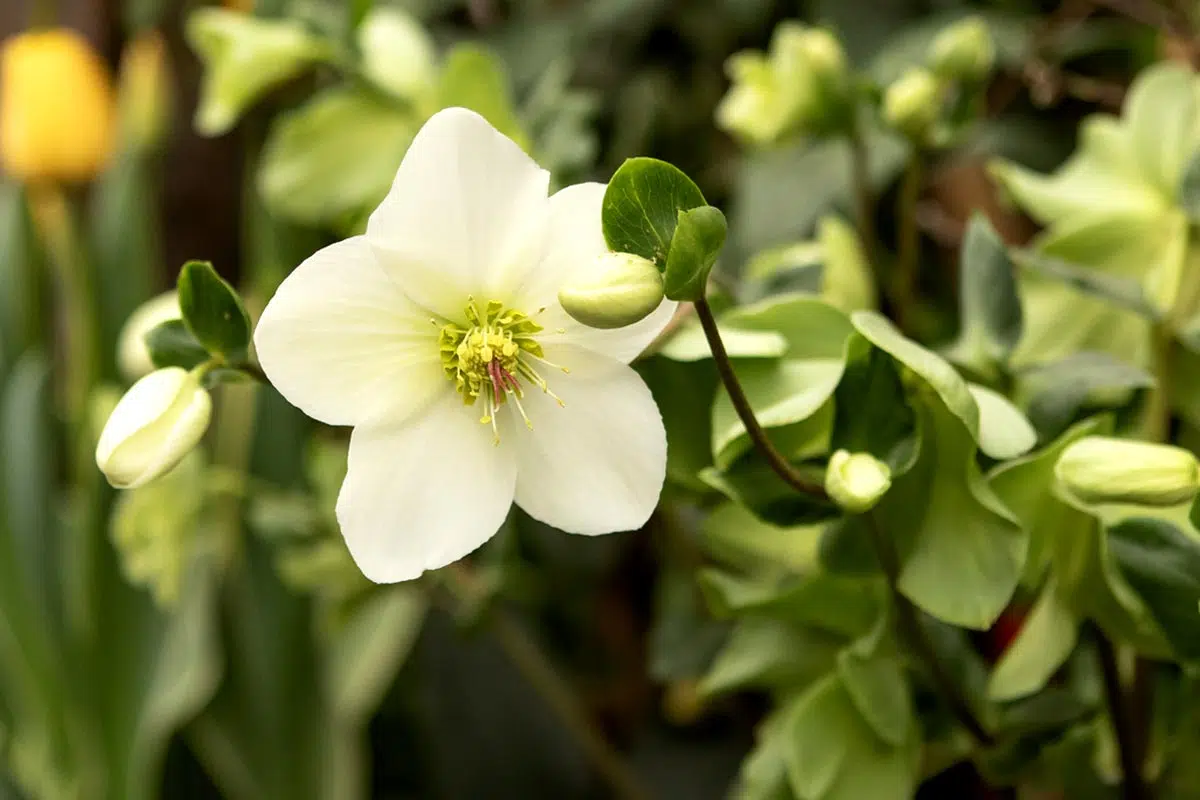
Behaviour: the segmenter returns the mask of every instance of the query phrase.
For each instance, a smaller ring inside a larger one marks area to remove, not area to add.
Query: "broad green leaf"
[[[706,205],[703,195],[690,178],[673,165],[652,158],[633,158],[625,161],[613,176],[607,187],[602,208],[602,223],[606,242],[612,251],[632,253],[654,261],[665,269],[680,213]]]
[[[1140,596],[1180,659],[1191,661],[1200,658],[1200,542],[1164,520],[1136,517],[1109,528],[1107,532],[1110,554],[1127,582]]]
[[[874,308],[877,304],[875,282],[867,256],[854,228],[840,217],[831,215],[820,218],[816,233],[822,250],[823,269],[821,273],[820,296],[831,305],[847,313],[862,309]]]
[[[409,144],[419,128],[419,120],[412,113],[390,105],[362,91],[341,87],[322,91],[305,104],[276,118],[268,134],[257,176],[258,187],[269,210],[280,217],[313,225],[345,224],[353,215],[362,215],[375,207],[385,197]]]
[[[1043,589],[1017,636],[1004,653],[990,678],[987,691],[990,699],[1001,702],[1019,699],[1042,690],[1073,651],[1078,635],[1079,619],[1058,599],[1054,582],[1052,578]]]
[[[1040,175],[1015,164],[1000,162],[989,165],[991,173],[1024,211],[1042,224],[1052,224],[1079,214],[1107,213],[1153,216],[1168,208],[1168,200],[1143,171],[1137,157],[1127,128],[1121,121],[1105,115],[1092,115],[1080,126],[1079,145],[1072,157],[1051,176]]]
[[[1141,72],[1130,88],[1123,114],[1127,118],[1133,152],[1145,176],[1166,198],[1173,198],[1178,190],[1183,171],[1200,143],[1200,87],[1194,73],[1180,63],[1162,62]]]
[[[913,738],[915,721],[908,682],[901,664],[896,655],[884,652],[878,647],[862,648],[855,646],[843,650],[838,657],[838,672],[845,687],[859,714],[886,744],[899,749]]]
[[[436,81],[436,51],[430,36],[417,19],[402,9],[391,7],[371,9],[356,29],[356,39],[362,59],[362,72],[374,83],[399,98],[406,100],[419,108],[429,103],[435,91]]]
[[[441,107],[464,107],[479,113],[496,129],[516,142],[524,148],[528,146],[527,137],[517,116],[512,98],[509,78],[503,63],[496,55],[486,48],[473,43],[464,42],[456,45],[447,52],[439,82],[438,99]],[[394,170],[386,177],[390,182]]]
[[[845,638],[830,633],[760,618],[749,618],[739,621],[702,681],[700,689],[705,694],[714,695],[751,687],[781,690],[795,690],[826,674],[836,666],[837,654],[845,644]]]
[[[726,503],[709,513],[700,526],[703,547],[716,559],[732,566],[750,571],[782,568],[797,572],[808,570],[814,565],[819,530],[809,526],[782,527],[763,522],[746,508],[735,503]]]
[[[205,64],[205,72],[194,124],[203,135],[214,136],[229,131],[247,108],[270,89],[289,80],[330,55],[330,43],[309,32],[301,22],[293,19],[265,19],[248,14],[217,8],[201,8],[192,12],[187,18],[186,35],[189,43]]]
[[[686,301],[699,299],[704,296],[709,274],[719,255],[724,244],[727,232],[727,224],[724,216],[719,209],[707,205],[679,212],[677,224],[669,246],[663,277],[664,294],[668,299]]]
[[[1024,454],[1033,448],[1037,441],[1037,433],[1023,414],[1004,396],[986,387],[971,383],[968,388],[978,407],[980,423],[978,440],[981,451],[992,458],[1000,460],[1010,459]]]
[[[785,759],[786,735],[780,733],[784,718],[783,710],[776,709],[760,723],[756,732],[756,745],[742,763],[735,789],[731,796],[735,800],[793,800],[794,796],[788,785],[787,769]]]
[[[740,577],[718,570],[706,570],[701,573],[700,584],[715,615],[721,617],[758,617],[824,631],[849,639],[858,639],[868,635],[875,627],[884,607],[882,582],[843,577],[820,572],[799,576],[793,575],[782,577],[766,574],[750,577]]]
[[[1025,330],[1021,343],[1013,354],[1010,363],[1018,370],[1064,359],[1082,352],[1103,352],[1118,360],[1137,366],[1150,364],[1150,321],[1137,313],[1115,306],[1103,299],[1083,293],[1058,281],[1026,273],[1021,284],[1022,303],[1025,310]]]
[[[716,392],[718,380],[711,363],[682,363],[661,356],[639,360],[635,367],[649,388],[662,415],[667,438],[667,474],[671,481],[693,491],[708,492],[711,488],[699,478],[699,472],[712,465],[710,407]]]
[[[235,289],[215,272],[211,262],[189,261],[181,270],[177,285],[179,301],[184,323],[196,339],[209,352],[232,362],[245,360],[249,346],[251,331],[249,317]]]
[[[1120,361],[1105,352],[1080,352],[1023,372],[1020,377],[1021,393],[1028,397],[1027,408],[1029,418],[1040,431],[1053,435],[1063,430],[1086,408],[1117,407],[1125,405],[1134,391],[1152,387],[1155,381],[1152,375],[1142,369]]]
[[[753,457],[742,459],[723,471],[708,467],[699,474],[705,484],[733,502],[745,507],[761,520],[774,525],[787,526],[802,525],[828,519],[839,514],[840,510],[835,504],[800,493],[790,485],[784,482],[764,460]],[[823,470],[800,468],[814,483],[821,484]]]
[[[1151,320],[1157,319],[1160,315],[1145,295],[1142,285],[1136,280],[1093,269],[1088,265],[1070,262],[1031,251],[1014,251],[1013,258],[1020,267],[1034,272],[1043,277],[1060,282],[1079,292],[1099,299],[1114,306],[1130,311]]]
[[[986,218],[977,212],[969,222],[962,246],[960,261],[960,304],[961,332],[953,350],[970,365],[977,356],[989,361],[1004,361],[1013,350],[1022,336],[1023,318],[1017,287],[1015,270],[1004,243]]]
[[[1105,432],[1111,427],[1105,420],[1094,418],[1079,423],[1042,449],[1023,458],[1000,465],[987,476],[994,492],[1019,521],[1029,536],[1029,547],[1025,568],[1025,583],[1031,586],[1038,585],[1050,559],[1055,537],[1068,526],[1089,523],[1078,510],[1062,502],[1053,491],[1055,479],[1054,470],[1057,460],[1066,447],[1084,436]]]
[[[208,353],[188,328],[181,318],[159,324],[146,335],[145,340],[153,365],[157,368],[176,366],[189,370],[199,365],[208,359]]]
[[[880,800],[908,800],[915,792],[920,743],[915,735],[909,735],[900,747],[892,747],[880,739],[857,711],[848,691],[837,674],[833,674],[810,687],[805,693],[789,704],[784,731],[789,740],[785,753],[790,783],[794,792],[804,800],[857,800],[867,797]]]
[[[906,399],[896,362],[883,351],[873,347],[866,338],[856,333],[849,340],[847,346],[847,367],[835,394],[836,409],[832,448],[867,453],[887,462],[895,471],[909,460],[901,444],[911,440],[915,425],[915,417]]]
[[[723,344],[730,358],[772,358],[782,356],[788,349],[788,342],[781,334],[767,330],[744,330],[726,322],[720,322],[719,327]],[[700,324],[685,324],[659,349],[658,354],[673,360],[686,362],[711,359],[711,350]]]

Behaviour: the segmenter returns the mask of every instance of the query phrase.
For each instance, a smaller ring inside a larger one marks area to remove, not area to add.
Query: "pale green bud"
[[[650,260],[629,253],[607,253],[598,257],[594,268],[588,276],[559,290],[558,299],[565,311],[576,320],[589,327],[607,329],[624,327],[643,319],[656,309],[663,298],[663,279],[658,267]]]
[[[851,453],[845,450],[838,450],[831,457],[828,464],[825,480],[826,491],[839,506],[851,513],[862,513],[872,508],[891,487],[891,472],[887,465],[867,453]]]
[[[782,136],[788,123],[788,109],[776,75],[769,62],[762,53],[748,51],[735,54],[726,61],[726,70],[732,82],[731,87],[716,109],[716,120],[718,127],[755,145],[771,144]]]
[[[940,110],[941,86],[933,74],[924,68],[913,68],[906,72],[886,89],[883,104],[883,117],[889,125],[912,139],[923,139],[936,120]]]
[[[989,29],[982,19],[974,16],[943,29],[933,41],[929,51],[929,66],[939,76],[945,79],[977,82],[986,77],[993,67],[995,59],[995,48]]]
[[[177,366],[154,371],[137,381],[120,400],[101,433],[95,454],[97,464],[110,483],[116,488],[136,488],[168,472],[197,445],[207,429],[211,414],[211,398],[200,382],[200,371],[189,372]]]
[[[413,16],[398,8],[379,8],[368,14],[358,29],[357,36],[364,74],[380,87],[419,106],[433,99],[437,69],[435,48],[427,32]]]
[[[1173,446],[1094,436],[1081,439],[1067,447],[1058,460],[1055,469],[1057,480],[1075,498],[1088,503],[1128,503],[1151,506],[1174,506],[1194,498],[1200,488],[1200,463],[1189,451]]]
[[[168,321],[182,318],[177,293],[173,290],[147,301],[129,316],[119,335],[117,353],[117,364],[122,376],[131,381],[135,380],[153,371],[154,367],[145,339],[146,335],[159,325]]]
[[[205,71],[195,121],[196,130],[205,135],[219,135],[231,129],[241,114],[266,91],[293,78],[312,65],[329,56],[329,45],[298,21],[289,19],[263,19],[244,13],[216,8],[200,8],[190,14],[186,28],[188,41],[204,63]]]
[[[827,30],[809,28],[793,23],[784,23],[778,28],[771,47],[771,59],[790,120],[804,132],[823,133],[835,129],[845,121],[849,102],[849,86],[845,54],[838,39]]]
[[[809,72],[823,80],[840,80],[846,73],[846,59],[844,51],[838,39],[830,32],[823,29],[815,28],[802,30],[790,35],[790,46],[795,48],[799,56],[804,60]]]

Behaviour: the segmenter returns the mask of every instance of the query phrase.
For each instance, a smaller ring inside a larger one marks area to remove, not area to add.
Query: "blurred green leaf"
[[[963,242],[960,259],[960,303],[961,333],[951,351],[969,365],[974,365],[977,357],[985,362],[1004,361],[1016,346],[1022,334],[1023,316],[1017,289],[1015,269],[1002,240],[986,218],[977,212],[970,220]]]
[[[717,390],[717,377],[712,365],[707,363],[691,364],[674,361],[668,358],[656,357],[637,361],[635,367],[646,382],[662,415],[667,438],[667,473],[670,480],[692,491],[706,492],[710,489],[699,477],[699,473],[712,464],[711,442],[711,404]]]
[[[608,183],[602,207],[602,220],[606,242],[612,251],[632,253],[654,261],[662,268],[666,267],[671,246],[681,213],[705,206],[704,197],[693,181],[679,169],[668,163],[650,158],[633,158],[625,161]]]
[[[1126,404],[1134,391],[1152,387],[1155,383],[1154,377],[1144,370],[1120,361],[1103,352],[1083,352],[1024,371],[1020,377],[1022,393],[1030,398],[1027,403],[1028,416],[1038,429],[1051,435],[1061,432],[1086,408],[1118,407]]]
[[[828,632],[789,625],[766,619],[751,618],[739,621],[701,683],[701,692],[713,695],[751,687],[793,691],[804,686],[835,668],[837,654],[845,643],[845,639]]]
[[[714,620],[703,604],[703,598],[690,565],[686,566],[668,563],[660,573],[655,586],[653,623],[649,633],[649,673],[655,680],[664,682],[676,680],[698,678],[705,673],[724,644],[729,632],[729,623]]]
[[[1034,271],[1044,276],[1061,282],[1077,290],[1153,320],[1159,317],[1159,313],[1146,298],[1140,285],[1134,280],[1110,275],[1087,267],[1026,250],[1013,252],[1013,259],[1022,268]]]
[[[1200,543],[1171,524],[1160,519],[1136,518],[1130,519],[1108,529],[1109,552],[1128,584],[1139,594],[1179,657],[1190,662],[1200,658]]]
[[[159,324],[146,335],[145,340],[153,365],[157,368],[176,366],[189,370],[208,360],[208,352],[197,340],[182,319],[175,319]]]
[[[1070,655],[1077,641],[1079,620],[1059,601],[1053,578],[1043,589],[1016,637],[1005,651],[989,680],[987,692],[992,700],[1003,702],[1021,698],[1041,691]]]
[[[1037,433],[1023,414],[1004,396],[986,387],[975,384],[968,384],[968,388],[979,410],[979,432],[978,439],[980,450],[990,457],[999,460],[1015,458],[1028,452],[1037,443]]]
[[[810,526],[781,527],[764,522],[743,506],[733,503],[725,503],[708,514],[700,526],[703,548],[722,563],[750,571],[763,571],[780,568],[800,572],[814,566],[818,531]]]
[[[664,271],[664,294],[668,299],[688,301],[703,298],[706,289],[709,274],[720,253],[725,241],[727,226],[724,216],[720,210],[708,205],[679,212],[678,221],[669,248]]]
[[[249,316],[236,290],[216,272],[210,262],[190,261],[183,266],[178,279],[177,290],[184,323],[195,338],[209,352],[235,363],[245,359],[250,345],[251,330]]]
[[[1182,174],[1179,190],[1179,204],[1192,223],[1200,220],[1200,151],[1191,156]]]
[[[883,351],[871,346],[870,341],[856,332],[847,342],[847,367],[835,393],[836,411],[832,448],[869,453],[895,469],[908,462],[908,456],[900,445],[909,440],[915,429],[915,418],[912,408],[908,405],[896,363]]]
[[[458,43],[446,53],[439,82],[438,98],[441,107],[461,106],[479,113],[495,128],[524,147],[528,147],[527,137],[516,114],[507,73],[503,62],[487,49],[473,43]]]
[[[0,375],[4,374],[16,359],[29,348],[40,343],[45,333],[42,329],[42,317],[43,297],[39,249],[28,205],[28,192],[16,181],[2,181],[0,185],[0,284],[6,288],[0,296],[0,351],[4,357],[4,363],[0,365]]]
[[[301,107],[277,117],[269,132],[258,174],[258,186],[268,210],[281,217],[314,225],[346,224],[348,218],[374,208],[385,196],[421,121],[410,112],[391,106],[364,92],[346,88],[332,88],[319,93]]]
[[[838,673],[856,709],[876,734],[889,746],[900,748],[915,738],[915,720],[908,682],[899,658],[881,646],[884,637],[878,634],[886,628],[878,627],[876,631],[843,650],[838,657]]]
[[[798,493],[795,488],[783,481],[764,460],[748,456],[722,471],[709,467],[699,474],[704,483],[730,500],[744,506],[763,521],[780,526],[793,526],[817,522],[838,515],[840,509],[832,503]],[[809,470],[811,479],[818,482],[822,479],[823,471]]]

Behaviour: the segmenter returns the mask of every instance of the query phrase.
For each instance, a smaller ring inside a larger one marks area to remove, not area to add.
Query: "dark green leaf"
[[[693,181],[677,167],[659,160],[641,157],[626,160],[613,176],[607,187],[602,208],[602,221],[605,239],[611,251],[632,253],[654,261],[665,270],[680,214],[706,205],[703,195]]]
[[[1141,368],[1123,362],[1104,352],[1080,352],[1054,362],[1038,366],[1023,373],[1020,378],[1024,394],[1031,398],[1028,403],[1028,417],[1044,436],[1054,436],[1062,431],[1086,408],[1116,407],[1127,404],[1134,390],[1151,388],[1155,382],[1153,376]]]
[[[1109,551],[1127,582],[1141,597],[1177,654],[1187,660],[1200,659],[1200,543],[1163,519],[1136,518],[1124,521],[1108,530]]]
[[[1192,155],[1185,168],[1180,182],[1179,193],[1179,204],[1192,222],[1200,221],[1200,151]]]
[[[654,621],[648,638],[649,658],[648,668],[651,676],[658,681],[699,678],[707,671],[729,634],[729,622],[714,620],[705,607],[704,599],[691,569],[669,563],[660,573],[655,592]]]
[[[960,264],[960,308],[962,329],[957,349],[968,351],[978,348],[988,360],[1003,360],[1013,351],[1021,337],[1023,324],[1022,311],[1015,278],[1015,270],[1002,240],[985,217],[977,212],[970,221],[963,241]]]
[[[886,462],[895,469],[908,460],[900,445],[911,437],[915,428],[914,414],[907,402],[895,361],[883,351],[873,347],[863,336],[855,334],[847,347],[847,367],[835,394],[836,411],[832,447],[853,452],[866,452]]]
[[[234,362],[242,360],[246,357],[251,333],[249,317],[237,293],[230,284],[220,277],[209,262],[189,261],[181,270],[177,286],[180,306],[186,326],[196,339],[208,352]]]
[[[1140,284],[1130,279],[1114,276],[1098,270],[1030,250],[1013,250],[1012,259],[1022,268],[1059,281],[1081,292],[1104,300],[1109,303],[1136,313],[1150,320],[1161,319],[1161,314],[1146,297]]]
[[[700,473],[700,480],[732,501],[744,506],[762,520],[779,526],[792,526],[821,521],[840,514],[839,509],[834,504],[803,495],[787,484],[761,459],[747,457],[722,473],[710,467]],[[822,480],[822,472],[810,469],[811,478],[818,483]]]
[[[689,210],[679,212],[677,225],[670,245],[664,273],[664,294],[669,299],[683,301],[695,300],[704,296],[709,274],[720,253],[726,239],[727,225],[723,212],[711,206],[703,206]]]
[[[162,368],[175,366],[190,370],[208,359],[208,352],[195,338],[182,319],[174,319],[160,324],[146,334],[145,340],[152,362],[156,368]]]
[[[762,618],[749,618],[739,622],[716,658],[700,686],[706,694],[718,694],[749,687],[796,690],[834,669],[837,655],[846,642],[844,638],[830,633]]]
[[[712,465],[711,436],[711,405],[716,392],[717,378],[711,362],[687,363],[660,357],[639,360],[635,367],[646,382],[662,415],[667,438],[667,475],[671,481],[694,491],[707,492],[711,488],[698,478],[700,471]]]
[[[909,687],[899,660],[893,655],[878,652],[860,653],[856,647],[843,649],[838,658],[838,671],[847,690],[859,713],[871,726],[874,732],[890,746],[900,747],[912,736],[914,720]]]

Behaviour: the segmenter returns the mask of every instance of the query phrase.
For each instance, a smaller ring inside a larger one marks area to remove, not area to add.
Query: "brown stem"
[[[875,229],[873,192],[871,185],[869,165],[869,149],[861,132],[857,126],[850,132],[848,137],[850,148],[852,177],[857,231],[863,248],[870,262],[874,265],[877,246],[877,235]]]
[[[891,298],[897,322],[902,330],[911,331],[916,307],[916,292],[919,273],[919,231],[916,211],[923,179],[922,156],[918,148],[914,150],[903,178],[897,201],[898,253]]]
[[[1133,719],[1121,681],[1115,648],[1106,635],[1097,629],[1096,645],[1109,711],[1117,742],[1123,779],[1122,794],[1124,800],[1148,800],[1151,796],[1145,784],[1141,766],[1143,760]]]
[[[552,711],[581,748],[599,775],[607,782],[615,797],[621,800],[649,800],[652,796],[610,743],[594,725],[580,705],[573,691],[539,647],[518,622],[501,608],[490,608],[487,617],[488,628],[513,664]],[[459,600],[471,604],[471,598],[478,593],[478,580],[469,567],[460,563],[449,566],[444,572],[448,578],[447,585]]]
[[[946,705],[959,722],[980,745],[991,746],[996,740],[979,719],[951,675],[947,672],[918,616],[916,609],[898,588],[900,566],[898,554],[872,513],[868,513],[863,518],[870,532],[877,555],[891,591],[899,623],[910,645],[927,668],[936,688]]]
[[[718,373],[734,407],[752,442],[766,460],[774,472],[785,482],[800,493],[823,500],[828,500],[828,495],[822,485],[796,470],[774,446],[761,426],[737,378],[721,337],[716,321],[706,300],[702,297],[695,301],[694,306],[709,345]]]

